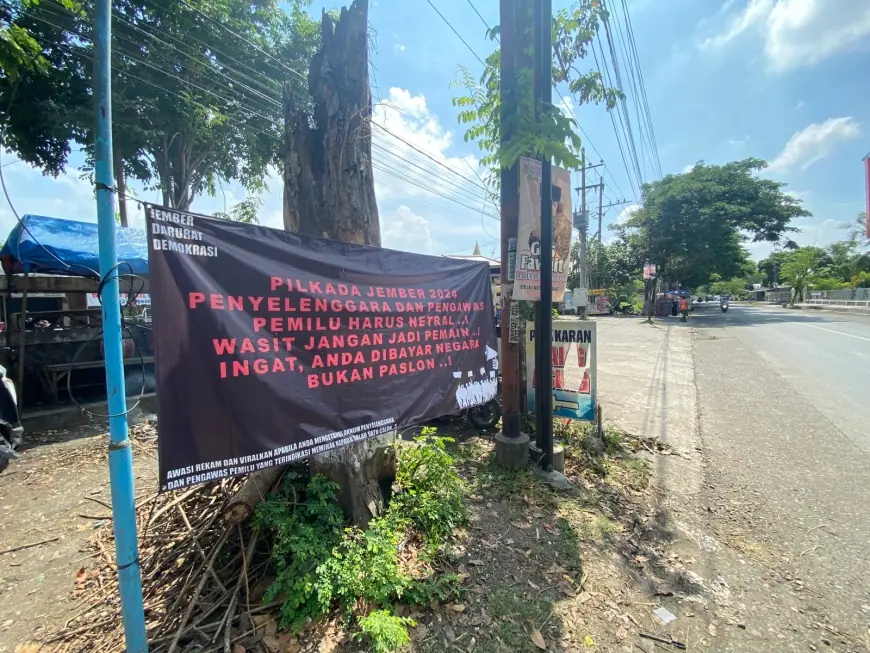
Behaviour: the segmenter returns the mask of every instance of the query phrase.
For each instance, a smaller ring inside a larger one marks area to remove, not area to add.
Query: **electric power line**
[[[657,165],[659,177],[663,176],[660,162],[657,143],[653,126],[652,116],[650,111],[642,68],[638,54],[629,12],[626,0],[622,0],[625,19],[629,35],[629,40],[637,66],[640,90],[650,136],[652,143]]]
[[[373,143],[373,147],[382,152],[393,159],[396,159],[398,163],[405,164],[409,164],[414,167],[429,175],[436,181],[446,182],[448,184],[454,184],[448,179],[434,175],[432,171],[412,162],[406,161],[399,156],[387,149],[377,143]],[[464,200],[473,201],[486,200],[486,197],[479,195],[468,189],[458,186],[453,186],[457,195],[462,195]],[[405,173],[410,175],[410,170]]]
[[[603,22],[605,29],[605,34],[617,87],[623,95],[618,104],[622,107],[622,116],[624,120],[627,140],[627,148],[631,156],[639,184],[643,183],[643,174],[638,156],[629,112],[627,107],[626,96],[615,45],[611,29],[609,19],[605,13]]]
[[[485,62],[481,58],[446,18],[431,0],[426,0],[428,3],[466,47],[484,67],[486,66]]]
[[[442,167],[457,177],[463,182],[479,188],[483,192],[488,192],[482,182],[478,184],[472,180],[462,175],[452,168],[393,132],[377,123],[372,123],[393,137],[409,146],[413,150],[421,154],[434,163]],[[139,60],[127,53],[116,51],[118,55],[137,64],[142,65],[172,78],[179,79],[165,70],[149,62]],[[229,105],[238,102],[184,79],[187,84],[224,102]],[[117,71],[132,78],[160,89],[178,97],[184,97],[179,94],[122,69]],[[283,127],[278,118],[266,116],[246,106],[245,108],[255,116],[272,124],[279,128]],[[57,44],[61,47],[69,50],[76,54],[87,56],[82,52],[66,44]],[[64,29],[41,17],[36,18],[58,29]],[[272,99],[271,102],[277,107],[281,106],[277,100]],[[83,39],[88,37],[80,33],[75,34]],[[211,71],[221,76],[220,71]],[[197,103],[200,107],[207,108],[203,104]],[[405,162],[417,165],[410,161]],[[183,98],[190,101],[189,97]],[[463,159],[469,167],[468,162]],[[257,130],[265,134],[262,130]],[[265,107],[256,107],[262,109]]]
[[[444,168],[463,182],[479,189],[488,195],[484,182],[468,161],[463,158],[463,162],[468,165],[481,182],[479,185],[436,158],[381,125],[373,123],[396,139],[403,142],[415,151],[421,154],[434,163]],[[181,80],[194,88],[212,96],[229,105],[235,104],[240,106],[253,115],[279,128],[283,127],[277,118],[266,116],[254,110],[249,106],[224,96],[187,80]],[[159,43],[174,50],[198,63],[213,63],[206,58],[204,61],[187,52],[133,24],[124,17],[121,21]],[[208,72],[224,78],[236,85],[247,90],[255,96],[269,102],[277,108],[281,108],[281,103],[276,99],[238,82],[219,70],[215,70],[210,67],[205,67]],[[210,110],[210,108],[188,97],[179,94],[123,69],[116,72],[191,102],[205,109]],[[128,53],[120,51],[116,48],[114,53],[135,64],[144,66],[168,76],[179,79],[178,75],[173,75],[149,62],[140,60]],[[87,43],[88,36],[69,28],[64,28],[52,22],[41,16],[31,16],[64,32],[71,32]],[[270,90],[267,86],[250,77],[226,65],[222,65],[222,69],[231,72],[259,85],[263,89]],[[90,55],[65,43],[59,45],[68,51],[85,59],[91,59]],[[485,199],[475,195],[455,182],[450,189],[456,191],[462,191],[474,201]],[[420,166],[388,149],[379,146],[381,150],[395,158],[419,168]],[[276,134],[271,134],[248,124],[229,121],[233,124],[241,124],[273,139]],[[432,193],[433,190],[418,181],[409,181],[406,174],[402,179]],[[444,183],[451,184],[448,180],[432,171],[420,168]],[[382,167],[382,171],[395,176],[396,172],[394,168],[385,163]],[[128,35],[121,33],[121,36],[135,45],[140,45]],[[200,39],[194,39],[209,49],[217,50]],[[460,202],[458,203],[477,212],[476,208]],[[491,214],[482,212],[482,216],[494,218]],[[434,192],[434,194],[444,197],[444,193]],[[178,42],[183,43],[170,35],[166,35]],[[259,110],[268,108],[258,105]],[[54,12],[49,12],[53,15],[60,15]]]
[[[303,81],[307,82],[306,76],[299,72],[291,68],[284,63],[255,44],[245,37],[227,27],[222,23],[190,4],[189,0],[180,0],[188,7],[225,31],[235,37],[273,61],[286,70],[300,77]]]
[[[419,183],[407,175],[393,168],[386,166],[379,162],[373,160],[372,167],[386,173],[419,188],[456,204],[470,209],[475,212],[479,210],[478,208],[465,203],[446,193],[443,193]],[[496,220],[495,216],[489,216]]]
[[[491,28],[480,12],[476,7],[472,1],[473,0],[466,0],[474,12],[478,17],[487,29],[487,33],[491,32]]]
[[[655,174],[661,178],[661,167],[654,135],[654,131],[650,114],[638,56],[626,0],[620,0],[622,6],[623,24],[621,24],[618,11],[614,11],[615,31],[623,51],[623,60],[628,69],[630,82],[632,90],[632,100],[635,106],[641,143],[642,155],[644,140],[648,147],[647,155]]]
[[[463,201],[461,196],[459,200],[452,197],[447,192],[439,191],[428,186],[420,180],[397,170],[387,163],[373,162],[373,166],[383,172],[423,190],[471,210],[476,214],[481,210]],[[208,107],[150,81],[122,70],[119,73],[156,88],[167,93],[197,104],[204,109],[208,109]],[[84,51],[78,50],[66,44],[56,44],[72,54],[92,62],[92,56]],[[250,125],[241,125],[273,139],[276,135],[268,133]],[[485,216],[497,221],[497,217],[486,212]],[[483,198],[479,196],[470,199],[469,201],[476,201]],[[242,124],[236,122],[228,121],[232,124]],[[402,160],[403,164],[407,162]]]
[[[632,176],[631,169],[620,136],[620,131],[617,125],[617,117],[623,126],[623,132],[625,128],[620,115],[618,108],[616,109],[616,118],[613,111],[608,111],[614,131],[614,133],[626,173],[629,185],[636,200],[639,204],[639,197],[636,188],[640,188],[640,182],[636,186]],[[599,62],[598,56],[595,46],[595,42],[592,43],[592,50],[598,72],[603,82],[612,87],[612,85],[603,48],[600,37],[596,34],[598,45],[601,50],[601,62]]]

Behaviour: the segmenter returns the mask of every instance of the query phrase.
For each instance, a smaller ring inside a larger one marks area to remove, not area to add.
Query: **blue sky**
[[[870,150],[870,85],[865,84],[870,63],[870,3],[860,0],[629,0],[629,7],[663,173],[679,173],[700,159],[715,164],[754,155],[772,163],[765,175],[789,183],[788,187],[814,214],[799,223],[801,244],[824,244],[844,236],[843,226],[863,209],[864,183],[861,160]],[[476,240],[485,254],[497,254],[497,209],[486,203],[479,188],[476,147],[464,142],[451,101],[459,64],[478,76],[483,66],[425,0],[371,0],[370,21],[377,37],[372,59],[376,122],[415,146],[416,150],[376,128],[375,147],[377,191],[384,246],[432,254],[470,252]],[[6,153],[3,171],[18,212],[93,221],[94,205],[90,187],[73,170],[58,179],[46,178]],[[604,224],[615,222],[633,208],[635,198],[607,111],[597,106],[578,107],[571,98],[567,101],[589,138],[584,138],[590,163],[602,158],[607,163],[605,203],[625,198],[631,203],[608,210]],[[466,0],[432,0],[481,59],[492,51],[483,23]],[[204,213],[221,211],[244,198],[244,190],[229,182],[217,197],[197,197],[192,209]],[[281,183],[278,174],[272,180],[261,214],[262,224],[281,227]],[[498,23],[498,2],[472,0],[488,25]],[[0,231],[7,232],[14,220],[7,204],[0,207]],[[642,151],[644,179],[655,179],[652,167]],[[755,257],[767,254],[768,246],[750,246]],[[156,193],[139,193],[143,199],[156,201]],[[557,0],[555,9],[570,5]],[[622,6],[610,0],[614,11]]]

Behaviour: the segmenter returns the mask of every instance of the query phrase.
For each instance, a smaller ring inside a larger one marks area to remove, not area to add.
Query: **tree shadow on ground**
[[[501,469],[494,463],[492,442],[487,438],[452,432],[445,429],[442,433],[455,439],[450,449],[467,484],[471,520],[467,533],[451,556],[455,570],[465,578],[462,608],[458,611],[449,606],[436,606],[424,617],[425,635],[416,642],[413,650],[432,653],[455,649],[491,653],[499,653],[506,650],[531,653],[541,650],[541,642],[550,649],[574,650],[583,646],[567,617],[569,603],[579,597],[583,574],[579,535],[571,521],[557,515],[560,497],[534,481],[530,468],[514,471]]]

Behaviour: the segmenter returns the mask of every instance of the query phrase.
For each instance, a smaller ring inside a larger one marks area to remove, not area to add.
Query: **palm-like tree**
[[[849,231],[850,239],[866,247],[870,247],[870,235],[868,235],[867,222],[867,216],[866,212],[861,212],[849,227]]]

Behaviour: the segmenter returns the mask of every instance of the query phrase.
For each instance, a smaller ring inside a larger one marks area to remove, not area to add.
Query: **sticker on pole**
[[[553,371],[553,384],[552,407],[554,416],[584,421],[594,421],[597,390],[596,365],[597,352],[596,322],[576,320],[554,320],[550,353]],[[531,413],[535,412],[535,348],[538,344],[533,323],[528,321],[526,328],[527,411]]]
[[[164,491],[286,464],[318,453],[484,403],[496,395],[498,362],[489,267],[485,263],[420,255],[305,236],[146,205],[150,254],[149,269],[155,343],[159,422],[159,482]]]

